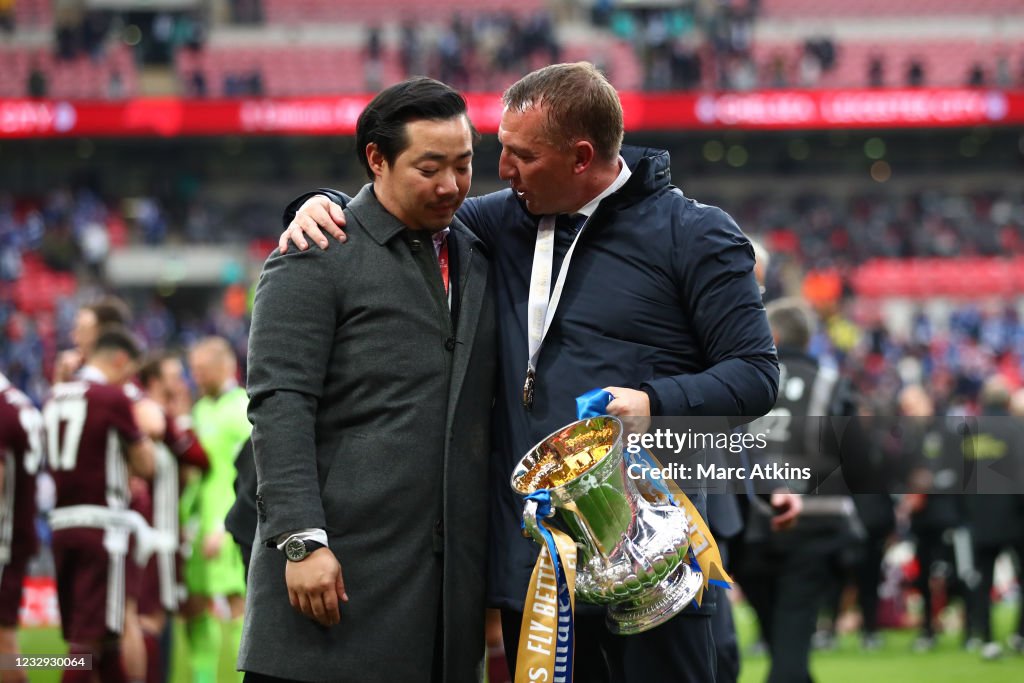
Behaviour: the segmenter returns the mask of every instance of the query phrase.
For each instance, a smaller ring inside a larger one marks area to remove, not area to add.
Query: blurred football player
[[[133,376],[141,352],[137,343],[126,329],[108,326],[101,331],[76,380],[55,385],[43,409],[49,467],[56,487],[56,501],[50,520],[53,531],[53,548],[62,631],[71,654],[92,654],[94,667],[104,681],[126,681],[120,660],[121,638],[124,629],[126,601],[125,571],[131,533],[138,530],[138,515],[129,510],[129,474],[150,478],[153,472],[153,445],[143,433],[158,430],[160,417],[148,411],[149,403],[133,404],[122,385]],[[89,681],[90,671],[68,669],[62,677],[65,682]]]

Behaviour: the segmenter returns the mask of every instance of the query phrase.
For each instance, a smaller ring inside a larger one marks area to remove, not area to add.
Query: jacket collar
[[[646,196],[655,191],[668,187],[671,183],[670,155],[668,151],[652,148],[648,148],[623,145],[620,153],[632,172],[631,176],[618,194],[624,197]]]
[[[631,171],[628,164],[620,155],[618,159],[620,163],[620,170],[618,175],[608,187],[582,207],[577,213],[589,218],[596,210],[602,200],[618,191],[626,184],[631,176]]]
[[[374,194],[372,183],[367,183],[360,191],[346,206],[360,223],[366,231],[378,244],[383,245],[408,228],[401,221],[384,209]],[[460,239],[478,246],[482,245],[470,230],[463,225],[456,217],[450,226],[452,233],[458,235]]]
[[[400,220],[391,214],[381,205],[374,192],[372,183],[367,183],[346,207],[355,217],[367,232],[378,244],[383,245],[408,228]]]

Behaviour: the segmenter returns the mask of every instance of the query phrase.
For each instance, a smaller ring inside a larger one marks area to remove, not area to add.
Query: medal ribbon
[[[531,577],[522,622],[517,657],[515,683],[529,683],[533,681],[545,681],[553,683],[571,683],[573,679],[574,631],[573,619],[576,551],[575,542],[566,534],[547,524],[546,520],[553,513],[548,489],[541,489],[528,495],[525,499],[537,502],[536,516],[540,532],[544,540]]]
[[[643,475],[644,481],[669,501],[685,511],[690,530],[690,543],[691,565],[696,562],[703,578],[703,583],[695,598],[697,605],[701,604],[703,593],[709,584],[731,589],[732,580],[725,570],[717,544],[707,524],[687,495],[670,479],[655,479]],[[608,404],[615,398],[610,393],[601,389],[594,389],[576,398],[579,419],[604,415]],[[633,463],[638,464],[644,473],[653,468],[660,469],[662,465],[655,456],[645,449],[635,454],[628,451],[623,455]]]
[[[554,244],[556,217],[552,215],[545,215],[539,222],[532,267],[528,305],[528,347],[529,353],[526,384],[524,388],[523,403],[528,409],[532,403],[533,384],[536,373],[536,367],[543,341],[549,329],[560,301],[569,265],[586,223],[578,231],[561,264],[553,289],[550,284],[554,257]]]

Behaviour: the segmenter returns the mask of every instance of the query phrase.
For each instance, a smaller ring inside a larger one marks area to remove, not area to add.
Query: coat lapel
[[[450,320],[446,294],[440,276],[431,235],[427,230],[411,230],[381,205],[374,192],[372,183],[365,185],[346,207],[346,211],[353,216],[366,231],[372,239],[382,246],[398,236],[407,244],[411,258],[423,277],[424,284],[437,310],[440,321]],[[442,328],[446,335],[451,334],[450,323],[442,322]]]
[[[482,306],[486,290],[487,272],[486,259],[479,253],[481,244],[457,219],[453,224],[450,236],[454,236],[459,242],[459,272],[460,306],[456,336],[458,342],[454,350],[452,372],[447,413],[447,424],[451,427],[473,349]]]

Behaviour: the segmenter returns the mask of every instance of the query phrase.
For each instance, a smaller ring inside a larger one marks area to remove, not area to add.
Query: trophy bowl
[[[675,616],[695,597],[703,582],[701,573],[692,569],[688,560],[689,526],[684,510],[671,504],[655,504],[646,500],[628,475],[622,422],[616,417],[603,416],[574,421],[545,438],[527,453],[515,467],[511,480],[512,489],[523,496],[545,488],[550,492],[554,525],[574,539],[578,550],[575,595],[586,602],[607,606],[607,625],[613,633],[625,635],[649,630]],[[543,546],[535,501],[527,500],[523,512],[524,532]]]

